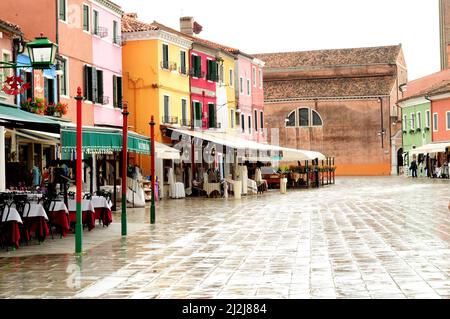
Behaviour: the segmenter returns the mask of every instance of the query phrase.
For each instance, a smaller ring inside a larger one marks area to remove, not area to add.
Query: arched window
[[[286,127],[295,127],[295,115],[296,111],[295,110],[293,111],[287,116],[286,121]]]
[[[298,110],[299,114],[298,119],[299,117],[299,126],[302,127],[309,126],[309,109],[307,108],[301,108]]]
[[[312,125],[315,126],[323,126],[323,122],[318,112],[314,110],[312,110]]]

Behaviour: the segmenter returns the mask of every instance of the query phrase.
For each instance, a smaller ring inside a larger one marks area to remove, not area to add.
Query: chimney
[[[181,17],[180,20],[180,30],[181,32],[191,36],[193,36],[194,22],[194,21],[193,17]]]
[[[124,16],[132,19],[136,19],[138,18],[137,13],[125,13]]]

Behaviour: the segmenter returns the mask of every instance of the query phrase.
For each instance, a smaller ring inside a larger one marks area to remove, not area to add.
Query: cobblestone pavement
[[[130,234],[125,238],[120,238],[120,214],[113,216],[116,222],[109,228],[85,232],[85,253],[78,257],[73,254],[74,236],[63,239],[49,239],[40,246],[36,244],[10,252],[0,252],[0,298],[263,298],[450,298],[450,212],[447,207],[450,199],[450,182],[439,180],[414,180],[396,177],[374,178],[338,178],[336,185],[314,190],[291,190],[285,195],[273,192],[241,199],[201,199],[167,200],[157,204],[157,225],[149,225],[148,208],[129,210]]]

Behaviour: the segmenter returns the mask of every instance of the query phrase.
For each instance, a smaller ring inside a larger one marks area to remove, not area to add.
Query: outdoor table
[[[100,220],[103,224],[105,226],[109,226],[110,223],[112,223],[112,214],[111,209],[112,205],[111,201],[102,196],[92,196],[91,200],[94,207],[95,213],[95,219],[96,219]]]
[[[27,228],[28,234],[35,234],[35,236],[40,242],[45,240],[46,237],[49,233],[49,228],[47,222],[49,219],[45,211],[43,206],[39,203],[34,202],[30,202],[30,209],[25,211],[23,216],[23,221],[26,228]]]
[[[258,190],[257,184],[256,181],[252,180],[253,179],[248,179],[247,183],[248,185],[249,194],[257,194]]]
[[[81,204],[82,216],[82,221],[83,225],[87,225],[90,232],[94,227],[95,229],[95,209],[91,200],[85,199],[83,199]],[[69,217],[70,223],[76,223],[76,200],[74,199],[69,199],[68,203]]]
[[[61,236],[66,237],[67,233],[70,231],[69,216],[69,212],[64,202],[62,201],[52,201],[50,204],[48,214],[49,219],[51,224],[56,226],[60,229],[61,235]]]
[[[20,239],[20,232],[18,223],[23,224],[22,220],[18,212],[15,207],[10,207],[9,216],[7,212],[8,207],[5,207],[2,220],[3,223],[6,223],[5,228],[5,233],[0,235],[5,236],[8,245],[14,245],[16,249],[19,247]]]

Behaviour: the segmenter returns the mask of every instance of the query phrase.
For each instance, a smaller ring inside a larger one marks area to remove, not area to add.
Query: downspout
[[[55,40],[57,45],[56,52],[56,57],[59,57],[59,19],[58,4],[58,0],[55,0]],[[57,97],[56,101],[59,102],[60,100],[60,75],[56,74],[56,83]],[[55,68],[58,69],[58,67]]]
[[[383,105],[383,100],[380,96],[379,100],[380,104],[381,122],[381,129],[380,133],[381,139],[381,144],[383,150],[384,148],[384,138],[383,134],[384,130],[384,122]]]

